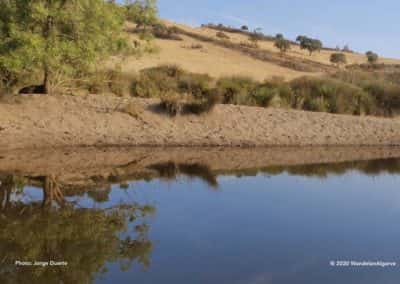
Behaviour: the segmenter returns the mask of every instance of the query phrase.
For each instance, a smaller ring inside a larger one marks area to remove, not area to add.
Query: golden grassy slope
[[[165,40],[157,39],[153,42],[160,50],[156,53],[144,56],[140,58],[130,57],[124,60],[122,64],[122,70],[127,73],[137,72],[143,69],[164,64],[174,64],[179,66],[188,71],[199,73],[207,73],[213,77],[217,77],[237,75],[249,76],[257,80],[262,80],[276,76],[281,76],[288,80],[306,75],[322,75],[318,73],[303,72],[280,66],[275,63],[256,59],[239,51],[227,48],[208,42],[201,41],[188,36],[181,35],[184,41]],[[293,45],[291,50],[287,54],[289,57],[310,60],[319,63],[330,65],[330,60],[331,51],[323,50],[319,53],[309,56],[307,51],[301,50],[298,46]],[[180,24],[164,21],[167,26],[176,26],[186,31],[213,38],[216,38],[216,30],[204,27],[198,28],[194,28]],[[265,41],[259,41],[259,49],[267,51],[277,56],[281,56],[277,49],[273,46],[273,42]],[[365,63],[366,59],[363,54],[353,53],[347,53],[348,64]],[[248,37],[242,34],[230,33],[226,33],[230,38],[231,42],[238,44],[242,42],[248,42]],[[400,60],[382,58],[379,62],[390,64],[400,64]],[[138,38],[133,34],[129,34],[129,37],[132,41]],[[190,48],[193,45],[200,45],[203,47],[199,49]]]
[[[211,43],[205,43],[182,35],[183,41],[157,40],[155,42],[160,49],[159,53],[147,55],[139,59],[132,58],[123,64],[123,71],[127,72],[138,71],[145,68],[152,67],[163,64],[176,64],[188,71],[199,73],[206,73],[214,77],[237,75],[242,75],[251,77],[258,80],[263,80],[275,76],[281,76],[289,79],[308,74],[279,66],[272,63],[257,60],[233,50],[217,46]],[[202,49],[192,49],[191,46],[197,44],[202,44]]]
[[[298,45],[292,45],[290,50],[287,53],[287,55],[310,60],[318,62],[324,64],[330,64],[330,56],[333,51],[325,50],[316,53],[310,56],[307,50],[301,50]],[[195,32],[207,36],[211,37],[216,38],[216,30],[205,27],[196,28],[192,28],[184,25],[178,24],[172,22],[164,21],[169,26],[177,26],[188,31]],[[349,65],[356,64],[367,63],[366,57],[364,54],[356,53],[346,53],[347,60]],[[231,41],[237,43],[243,42],[247,42],[249,38],[245,35],[236,33],[223,32],[229,36]],[[280,52],[274,47],[274,42],[270,41],[259,41],[259,48],[273,52],[278,53]],[[400,64],[400,59],[384,58],[380,58],[379,62],[387,64]]]

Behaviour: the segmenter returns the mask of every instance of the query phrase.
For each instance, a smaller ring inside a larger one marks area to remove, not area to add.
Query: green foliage
[[[128,0],[125,5],[125,15],[126,19],[137,24],[137,27],[140,28],[145,29],[154,25],[158,23],[158,12],[156,2],[156,0],[139,0],[131,1],[133,0]]]
[[[379,57],[378,54],[375,53],[371,51],[367,51],[369,52],[366,52],[366,55],[368,62],[372,64],[377,62]]]
[[[284,38],[282,34],[277,34],[274,44],[274,46],[280,50],[283,53],[290,49],[291,47],[291,45],[289,41]]]
[[[310,55],[311,56],[313,52],[318,51],[319,51],[322,49],[323,45],[321,41],[317,39],[309,38],[310,37],[299,35],[296,39],[297,42],[299,42],[301,50],[302,49],[304,49],[309,51]]]
[[[153,25],[152,33],[156,38],[163,39],[174,40],[181,41],[182,39],[178,34],[176,28],[172,27],[170,28],[161,23],[156,23],[158,24]]]
[[[117,5],[100,0],[78,0],[72,1],[56,0],[52,1],[48,0],[26,1],[11,0],[0,2],[0,36],[2,40],[0,44],[0,60],[1,80],[12,83],[14,77],[21,77],[25,74],[33,73],[41,71],[43,75],[43,84],[48,92],[49,84],[55,73],[62,73],[71,77],[76,77],[91,69],[99,59],[125,46],[121,34],[124,19],[120,9]]]
[[[376,114],[380,115],[391,116],[399,113],[400,109],[400,85],[388,84],[384,82],[380,81],[375,81],[365,86],[364,90],[370,94],[374,99],[376,103],[378,109]]]
[[[341,64],[345,64],[347,63],[347,59],[345,54],[343,53],[332,53],[330,57],[330,62],[334,64],[340,65]]]
[[[360,88],[355,86],[332,79],[326,78],[321,78],[303,77],[298,79],[293,80],[290,84],[293,91],[293,96],[291,100],[291,106],[294,108],[313,111],[348,114],[360,114],[364,113],[368,114],[372,112],[373,104],[371,97]]]
[[[143,70],[136,79],[132,82],[131,94],[134,96],[148,98],[152,97],[161,98],[161,108],[166,111],[169,115],[174,116],[183,112],[199,114],[210,111],[219,100],[217,94],[213,89],[213,82],[212,78],[204,74],[197,74],[183,71],[181,68],[172,65],[165,65]]]
[[[92,94],[98,94],[111,93],[119,96],[130,95],[130,90],[131,84],[133,77],[123,73],[120,69],[117,68],[113,70],[107,70],[95,71],[88,74],[87,75],[85,80],[79,80],[77,88],[86,90]]]
[[[251,95],[256,88],[257,82],[252,79],[248,77],[238,76],[233,76],[231,77],[224,77],[218,80],[216,86],[217,84],[217,91],[219,95],[222,99],[223,103],[227,104],[246,105],[253,105],[254,103]]]

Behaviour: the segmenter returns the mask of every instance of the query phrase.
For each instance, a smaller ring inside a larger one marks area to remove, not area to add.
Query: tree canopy
[[[156,2],[156,0],[138,0],[134,1],[130,0],[125,3],[126,13],[125,11],[127,20],[131,21],[137,24],[137,27],[140,28],[146,29],[146,28],[155,24],[158,22],[158,12]]]
[[[366,55],[368,62],[372,64],[372,63],[376,63],[377,62],[379,57],[378,54],[375,53],[371,51],[367,51],[369,52],[366,52]]]
[[[1,39],[0,46],[0,79],[6,84],[17,83],[18,77],[36,73],[42,74],[42,81],[46,94],[49,90],[49,85],[56,74],[62,74],[71,77],[76,77],[93,67],[98,60],[126,46],[121,34],[124,21],[124,15],[121,7],[113,3],[102,0],[32,0],[26,1],[14,0],[0,1],[0,35]]]
[[[290,42],[284,38],[285,37],[281,34],[277,34],[275,38],[274,46],[280,50],[283,53],[290,49],[291,47]]]
[[[347,59],[345,54],[343,53],[332,53],[330,57],[331,64],[332,63],[338,65],[342,64],[346,64],[347,63]]]
[[[301,49],[305,49],[309,51],[310,55],[311,56],[313,52],[318,51],[319,51],[322,49],[323,45],[321,41],[317,39],[310,38],[306,36],[301,35],[296,38],[297,43],[298,41]]]

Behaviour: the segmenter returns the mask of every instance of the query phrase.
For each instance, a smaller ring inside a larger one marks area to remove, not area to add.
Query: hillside
[[[324,49],[310,56],[307,51],[300,49],[298,45],[293,45],[287,53],[282,55],[274,46],[274,42],[262,40],[258,42],[258,48],[245,50],[240,45],[244,43],[249,43],[248,37],[244,34],[224,32],[230,39],[222,40],[216,36],[217,31],[207,27],[195,28],[167,21],[162,21],[167,27],[176,27],[181,31],[180,36],[182,41],[163,39],[155,39],[154,43],[159,49],[157,53],[144,56],[140,58],[131,57],[124,61],[122,65],[123,71],[129,73],[164,64],[175,64],[188,71],[199,73],[206,73],[214,77],[238,75],[248,76],[260,81],[275,76],[283,77],[288,80],[307,75],[320,75],[327,72],[333,72],[337,70],[330,62],[330,56],[334,51]],[[364,54],[346,52],[348,65],[366,63],[366,58]],[[385,58],[380,58],[380,63],[391,64],[400,64],[400,60]],[[131,41],[139,39],[136,34],[128,33]],[[191,48],[197,46],[202,48]]]

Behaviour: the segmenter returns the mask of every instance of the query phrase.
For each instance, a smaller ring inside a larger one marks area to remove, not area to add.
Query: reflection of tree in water
[[[146,268],[150,265],[150,254],[152,250],[152,242],[147,238],[148,226],[142,218],[153,213],[155,209],[151,206],[123,205],[105,209],[95,208],[78,208],[67,202],[55,177],[51,176],[38,179],[42,181],[43,195],[43,201],[26,203],[21,201],[12,201],[11,195],[15,194],[18,187],[16,176],[1,177],[0,192],[1,203],[0,220],[0,283],[90,283],[97,273],[105,272],[104,267],[107,262],[119,262],[122,269],[128,269],[135,261]],[[24,261],[67,261],[69,266],[35,267],[27,267],[14,265],[15,260]],[[130,236],[121,238],[121,234]]]
[[[393,158],[391,159],[384,159],[363,161],[343,162],[334,163],[316,164],[297,165],[289,166],[272,166],[261,168],[242,170],[238,172],[220,171],[217,173],[222,174],[230,174],[234,173],[237,177],[246,176],[255,176],[260,173],[272,175],[279,175],[287,172],[290,175],[294,175],[314,177],[325,178],[329,175],[342,175],[354,170],[358,171],[367,175],[374,176],[384,173],[389,173],[391,174],[400,173],[400,159]]]
[[[214,188],[218,188],[218,182],[216,176],[207,165],[200,164],[196,163],[191,164],[189,163],[176,163],[170,161],[170,162],[155,164],[149,167],[151,169],[156,170],[159,174],[161,178],[170,179],[176,179],[177,176],[181,175],[185,175],[191,177],[195,177],[199,178],[204,181],[210,186]]]

